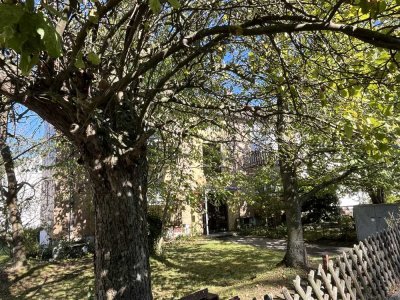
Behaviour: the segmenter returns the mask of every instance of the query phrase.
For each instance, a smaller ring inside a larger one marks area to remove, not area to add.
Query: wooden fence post
[[[329,255],[326,254],[322,256],[322,263],[323,269],[326,273],[328,269]]]

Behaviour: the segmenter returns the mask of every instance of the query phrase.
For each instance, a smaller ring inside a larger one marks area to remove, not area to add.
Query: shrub
[[[162,234],[162,219],[160,211],[155,209],[153,210],[149,210],[147,218],[148,226],[148,241],[150,253],[155,253],[155,248],[157,241],[161,238]]]
[[[11,251],[5,237],[0,237],[0,255],[6,255],[11,256]]]
[[[78,258],[84,256],[89,253],[89,243],[83,240],[77,241],[76,241],[59,240],[52,250],[52,255],[54,259],[59,259],[57,260],[68,258]]]
[[[349,216],[341,216],[339,220],[339,226],[341,234],[341,239],[347,241],[356,241],[356,237],[355,222],[353,217]]]
[[[24,245],[26,250],[27,258],[35,258],[39,257],[41,253],[39,243],[39,236],[40,228],[25,228],[24,231]]]
[[[287,230],[285,225],[280,225],[274,228],[270,228],[263,226],[256,226],[244,228],[240,229],[239,234],[239,235],[248,236],[258,236],[272,238],[276,239],[281,238],[285,238],[287,233]]]

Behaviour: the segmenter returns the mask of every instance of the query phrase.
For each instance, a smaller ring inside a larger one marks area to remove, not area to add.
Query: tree
[[[226,68],[236,75],[235,88],[240,91],[240,97],[249,103],[251,114],[260,120],[256,126],[255,141],[262,149],[267,144],[270,152],[275,152],[275,158],[278,163],[282,185],[282,197],[287,216],[288,238],[288,246],[285,258],[286,264],[293,266],[303,266],[307,264],[302,229],[301,214],[302,206],[323,190],[343,182],[352,176],[386,166],[390,159],[398,159],[398,150],[393,145],[396,140],[398,119],[392,112],[397,91],[395,78],[398,73],[394,70],[387,67],[391,62],[386,54],[370,48],[365,56],[357,53],[358,45],[341,38],[327,34],[323,36],[316,32],[314,35],[282,36],[272,36],[268,39],[253,38],[246,46],[236,46],[237,57]],[[356,63],[352,62],[354,55],[360,60]],[[373,57],[377,58],[372,63],[366,63]],[[342,51],[338,59],[336,50]],[[276,122],[272,126],[271,118]],[[307,46],[302,46],[305,41]]]
[[[302,208],[303,215],[302,220],[303,224],[318,223],[322,221],[329,221],[337,219],[340,215],[339,204],[339,199],[335,192],[329,191],[312,197],[303,203]]]
[[[0,151],[6,174],[7,180],[7,189],[3,189],[1,193],[5,196],[6,210],[8,217],[8,221],[11,227],[11,231],[12,253],[14,265],[15,268],[20,268],[26,265],[26,252],[24,242],[24,235],[18,199],[18,193],[23,185],[23,184],[18,183],[15,172],[14,159],[10,147],[7,143],[9,120],[8,122],[9,114],[9,110],[0,111]]]
[[[212,61],[213,53],[220,47],[244,36],[321,31],[333,32],[357,39],[371,45],[395,50],[400,49],[400,41],[394,33],[384,33],[379,30],[387,26],[396,32],[397,21],[389,16],[399,8],[393,4],[386,8],[379,2],[360,2],[356,7],[341,1],[336,4],[292,4],[287,2],[243,1],[181,1],[162,1],[155,0],[130,2],[119,0],[81,3],[48,1],[38,6],[31,0],[24,3],[0,5],[0,30],[3,47],[14,51],[4,51],[1,60],[1,94],[30,108],[51,123],[77,146],[90,176],[94,191],[94,203],[96,219],[96,250],[95,263],[96,295],[98,299],[151,299],[150,276],[148,257],[146,213],[147,169],[147,140],[153,133],[174,121],[166,112],[197,107],[197,114],[226,107],[215,101],[208,103],[201,97],[188,97],[187,89],[192,88],[200,96],[198,80],[211,73],[209,68],[195,68]],[[382,22],[369,22],[371,18],[360,13],[359,7]]]

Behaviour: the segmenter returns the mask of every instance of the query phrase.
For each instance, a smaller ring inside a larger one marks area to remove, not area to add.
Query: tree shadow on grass
[[[17,299],[87,299],[87,295],[93,282],[93,270],[88,266],[91,266],[92,259],[83,258],[85,259],[64,262],[40,263],[34,266],[27,271],[19,275],[10,274],[6,287],[8,292],[6,296],[1,295],[0,299],[10,300]]]
[[[282,260],[283,253],[264,249],[257,249],[251,246],[238,245],[233,243],[206,241],[197,241],[193,242],[185,243],[176,246],[167,247],[165,257],[155,257],[156,263],[154,263],[152,271],[152,280],[157,292],[175,296],[187,293],[198,289],[202,287],[207,287],[212,286],[221,289],[227,287],[231,287],[243,282],[251,282],[258,276],[274,269],[276,264]]]
[[[6,300],[10,300],[13,299],[11,294],[10,292],[10,288],[11,282],[9,276],[4,270],[0,269],[0,299]]]
[[[22,280],[25,278],[32,276],[35,272],[39,271],[44,268],[49,264],[48,262],[44,262],[40,261],[38,264],[32,267],[28,267],[28,270],[20,275],[19,276],[17,272],[16,274],[11,283],[13,283],[12,284]],[[10,272],[13,273],[15,272]]]
[[[84,269],[79,270],[75,270],[72,272],[66,273],[59,277],[54,279],[49,278],[45,278],[42,284],[36,285],[31,287],[27,289],[20,295],[20,299],[34,299],[40,295],[40,299],[82,299],[86,298],[88,290],[84,288],[89,286],[87,285],[89,278],[87,281],[83,278],[79,280],[75,280],[86,267],[81,267]],[[66,285],[65,282],[70,283]]]

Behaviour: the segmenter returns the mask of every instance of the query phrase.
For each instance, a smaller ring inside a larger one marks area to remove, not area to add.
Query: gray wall
[[[387,228],[387,224],[386,219],[390,217],[390,213],[394,215],[396,218],[400,218],[399,204],[369,204],[365,205],[360,205],[354,206],[353,217],[354,215],[356,225],[357,235],[358,240],[360,241],[375,233],[382,231]]]

